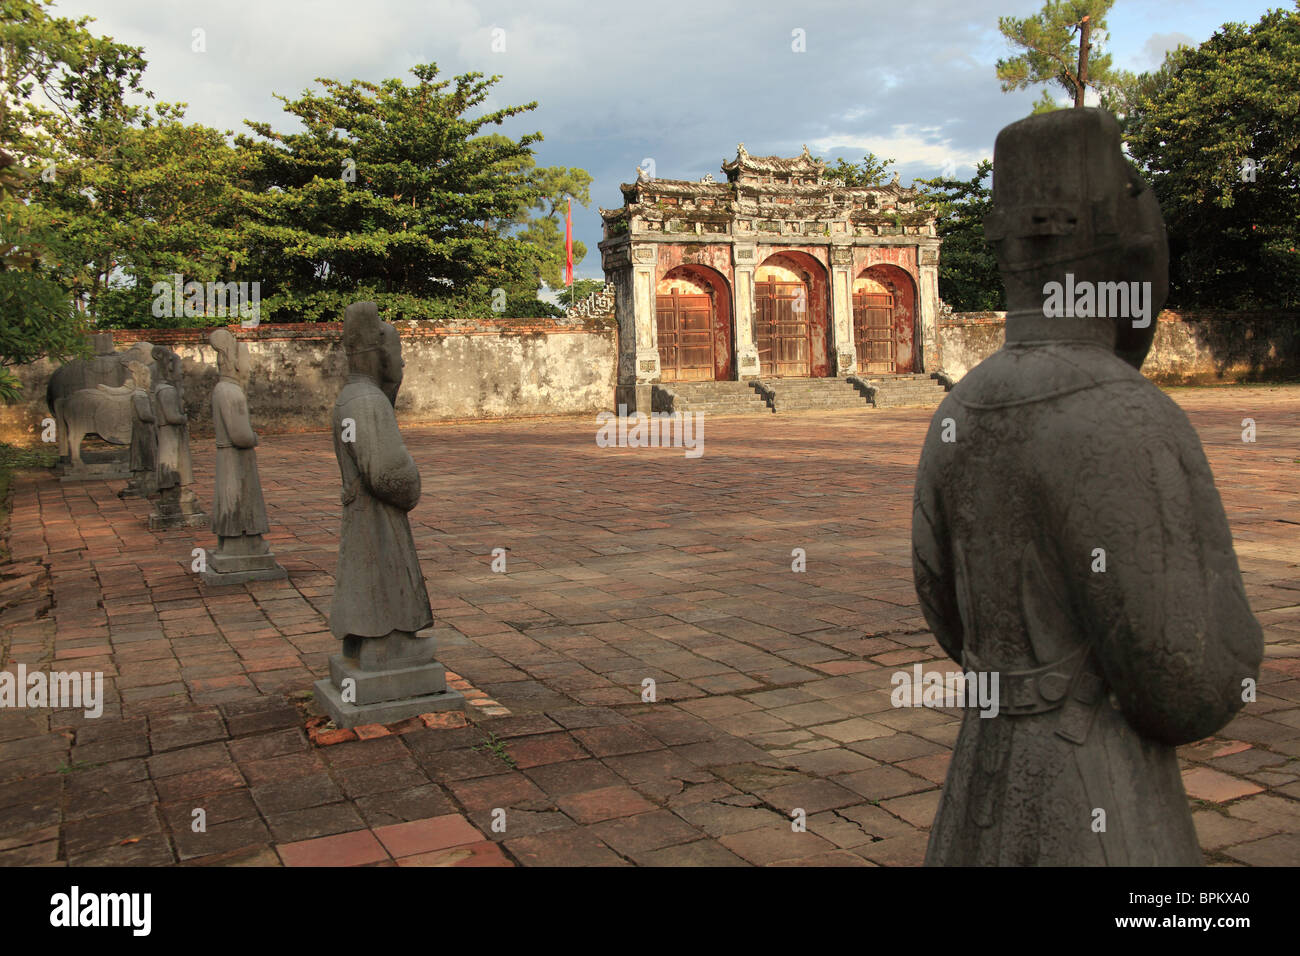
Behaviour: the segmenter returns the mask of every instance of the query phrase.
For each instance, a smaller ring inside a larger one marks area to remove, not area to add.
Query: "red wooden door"
[[[755,340],[760,362],[760,377],[809,377],[811,373],[811,345],[809,315],[809,296],[806,284],[799,282],[778,282],[774,279],[755,282]]]
[[[866,373],[895,373],[897,366],[894,323],[894,296],[886,293],[858,293],[853,296],[854,337],[859,371]]]
[[[657,296],[657,328],[661,373],[661,380],[665,382],[711,380],[715,379],[714,346],[714,310],[712,296],[705,294],[682,294],[675,290],[669,294]]]

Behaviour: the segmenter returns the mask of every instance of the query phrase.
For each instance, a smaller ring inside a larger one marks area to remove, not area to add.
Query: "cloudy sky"
[[[240,132],[246,118],[292,127],[273,93],[295,97],[321,76],[342,80],[405,77],[415,63],[434,62],[446,76],[472,71],[503,77],[486,108],[537,101],[539,107],[503,130],[515,134],[541,130],[538,164],[583,167],[594,175],[590,209],[575,208],[575,235],[590,247],[578,277],[600,278],[598,206],[620,206],[619,183],[633,180],[636,166],[649,157],[659,177],[697,179],[731,158],[742,140],[751,154],[797,155],[805,142],[816,156],[858,160],[868,150],[895,160],[903,182],[936,175],[950,162],[964,178],[991,150],[998,129],[1026,114],[1038,91],[1003,94],[994,75],[994,62],[1010,52],[997,29],[998,15],[1032,15],[1042,0],[803,0],[799,3],[740,0],[617,2],[574,0],[205,0],[59,0],[55,10],[64,17],[94,16],[93,31],[146,49],[146,85],[163,101],[187,103],[189,120]],[[1200,44],[1228,19],[1253,23],[1269,8],[1291,5],[1287,0],[1118,0],[1108,17],[1110,50],[1117,66],[1138,71],[1152,69],[1178,43]],[[205,52],[193,51],[195,29],[204,30]]]

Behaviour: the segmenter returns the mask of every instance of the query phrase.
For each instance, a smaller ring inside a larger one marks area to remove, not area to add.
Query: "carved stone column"
[[[631,250],[632,274],[631,302],[632,322],[635,338],[635,396],[634,401],[628,403],[628,412],[639,410],[650,413],[652,384],[660,380],[660,362],[657,346],[656,299],[657,244],[632,244]]]
[[[920,282],[918,293],[918,332],[922,346],[920,352],[921,366],[919,370],[928,373],[939,371],[941,367],[938,324],[939,308],[938,274],[939,254],[939,240],[918,245],[918,267]]]
[[[737,359],[736,374],[737,380],[756,379],[759,375],[760,369],[758,352],[755,343],[753,315],[754,311],[754,275],[758,258],[756,244],[737,243],[733,245],[734,283],[733,314],[735,318],[736,353]]]
[[[832,366],[837,376],[846,376],[856,372],[856,350],[853,332],[852,313],[852,271],[853,252],[851,246],[837,245],[830,248],[831,276],[831,306]]]

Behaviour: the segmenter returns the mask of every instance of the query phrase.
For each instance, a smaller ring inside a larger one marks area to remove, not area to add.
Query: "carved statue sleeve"
[[[186,423],[187,418],[181,405],[178,391],[174,388],[163,388],[158,391],[160,409],[162,414],[162,424],[171,425],[180,425]]]
[[[238,390],[232,389],[221,394],[223,419],[228,439],[233,446],[241,449],[254,448],[257,443],[256,435],[252,427],[245,394]]]
[[[933,459],[923,451],[914,495],[912,529],[912,559],[915,585],[925,619],[940,644],[952,659],[961,662],[964,634],[957,598],[955,577],[949,550],[942,544],[948,537],[934,488]]]
[[[155,420],[154,410],[149,395],[141,389],[137,389],[132,394],[132,403],[135,414],[141,421],[152,424]]]
[[[1263,650],[1261,630],[1248,605],[1225,514],[1198,437],[1181,411],[1169,401],[1162,415],[1144,410],[1080,447],[1087,450],[1065,519],[1062,560],[1108,683],[1130,723],[1142,734],[1172,745],[1190,742],[1217,732],[1242,707],[1244,682],[1256,680]]]
[[[355,460],[361,476],[372,495],[404,511],[410,511],[419,501],[421,489],[420,477],[414,461],[404,446],[392,407],[382,393],[376,392],[350,404],[347,410],[356,416],[354,451]]]

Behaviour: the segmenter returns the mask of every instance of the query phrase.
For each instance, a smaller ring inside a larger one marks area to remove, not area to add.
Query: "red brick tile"
[[[443,816],[380,827],[374,831],[375,835],[395,859],[483,841],[483,835],[459,814],[449,814]]]
[[[285,866],[357,866],[375,863],[388,858],[384,848],[371,830],[361,830],[282,845],[276,848]]]
[[[571,794],[558,798],[557,803],[561,810],[580,824],[588,824],[649,811],[656,808],[630,787],[615,786]]]

